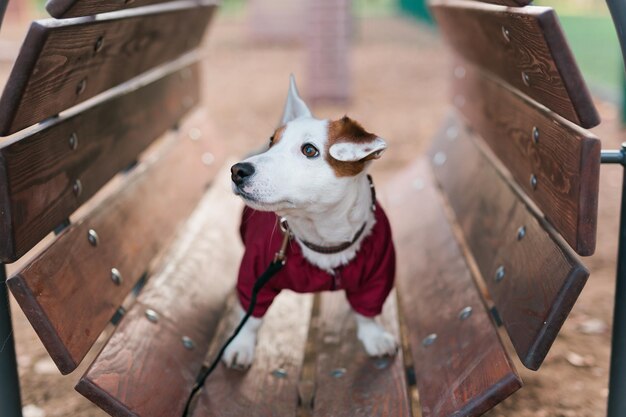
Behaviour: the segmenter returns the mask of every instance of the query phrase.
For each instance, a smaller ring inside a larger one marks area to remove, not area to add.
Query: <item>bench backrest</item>
[[[450,0],[433,0],[430,6],[444,39],[454,52],[455,63],[451,71],[453,112],[435,141],[430,153],[434,173],[458,226],[459,235],[481,278],[480,283],[488,294],[487,303],[494,305],[522,362],[529,368],[538,369],[589,275],[577,255],[591,255],[595,248],[600,155],[600,141],[585,128],[595,126],[600,120],[552,8],[530,6],[514,8],[474,1]],[[528,2],[493,1],[504,5],[522,5]]]
[[[156,5],[101,15],[59,20],[49,19],[33,22],[0,101],[0,134],[13,134],[0,143],[0,258],[4,263],[18,260],[42,240],[43,249],[34,253],[19,272],[6,282],[62,374],[74,371],[130,293],[173,238],[180,224],[189,216],[212,179],[219,153],[212,142],[202,109],[191,111],[200,101],[200,44],[216,7],[214,1],[148,1],[122,2],[118,1],[50,0],[46,6],[55,16],[66,17],[117,10],[128,6]]]

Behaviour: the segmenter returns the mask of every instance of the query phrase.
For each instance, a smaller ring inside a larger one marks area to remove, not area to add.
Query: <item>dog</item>
[[[242,317],[249,306],[254,283],[272,261],[283,240],[278,225],[278,217],[286,220],[291,238],[287,248],[285,265],[258,294],[256,306],[251,317],[225,351],[222,360],[230,368],[247,369],[253,362],[257,333],[262,323],[262,318],[277,294],[285,288],[301,293],[343,289],[356,317],[358,339],[371,357],[394,355],[398,347],[397,340],[375,320],[393,286],[395,270],[395,252],[387,217],[375,198],[374,187],[366,171],[373,160],[380,158],[387,145],[383,139],[366,131],[361,125],[346,116],[336,121],[316,119],[300,96],[292,74],[288,95],[279,127],[270,138],[265,150],[231,167],[232,190],[245,201],[240,232],[245,246],[237,283],[237,292],[239,300],[238,315]]]

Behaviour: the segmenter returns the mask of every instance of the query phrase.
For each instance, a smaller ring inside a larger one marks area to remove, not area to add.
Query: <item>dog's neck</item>
[[[318,211],[293,211],[278,214],[284,216],[302,248],[304,257],[315,265],[326,270],[331,270],[336,267],[349,262],[356,254],[364,237],[370,233],[375,221],[372,209],[372,194],[367,176],[363,173],[354,178],[354,185],[338,203],[318,209]],[[352,240],[365,223],[365,229],[357,241],[347,249],[337,254],[321,254],[313,251],[305,246],[300,242],[304,241],[325,247],[332,247]]]

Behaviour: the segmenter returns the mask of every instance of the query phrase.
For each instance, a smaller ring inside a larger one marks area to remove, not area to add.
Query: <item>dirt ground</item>
[[[373,170],[377,181],[382,181],[424,151],[442,119],[447,108],[446,73],[449,56],[434,32],[407,20],[396,18],[379,18],[359,21],[356,28],[352,65],[354,100],[346,106],[319,106],[314,109],[317,116],[337,117],[347,113],[365,124],[368,129],[386,138],[391,146]],[[588,283],[540,371],[528,371],[518,361],[517,366],[526,386],[487,415],[494,417],[572,417],[603,416],[606,408],[609,353],[621,174],[619,167],[602,167],[600,194],[598,245],[596,255],[585,260],[592,273]],[[297,45],[281,46],[253,43],[247,35],[245,21],[219,17],[212,29],[208,41],[208,58],[205,67],[206,105],[225,146],[234,154],[241,154],[262,143],[273,129],[280,114],[287,86],[288,75],[292,72],[305,81],[305,54]],[[26,417],[62,416],[93,417],[106,415],[73,390],[73,385],[84,368],[67,377],[61,377],[20,310],[14,305],[15,336]],[[5,78],[26,27],[25,23],[3,28],[0,38],[0,82]],[[617,109],[610,103],[597,102],[604,124],[594,130],[608,148],[617,147],[623,134],[618,128]],[[301,81],[301,89],[306,95],[306,84]]]

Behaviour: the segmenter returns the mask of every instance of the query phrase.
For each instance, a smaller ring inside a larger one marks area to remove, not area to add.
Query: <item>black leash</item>
[[[225,351],[230,344],[237,336],[251,316],[256,305],[257,297],[259,292],[275,274],[280,271],[285,264],[285,254],[290,235],[285,219],[280,219],[280,225],[284,235],[281,249],[276,254],[273,261],[263,273],[262,275],[258,277],[254,284],[249,305],[245,314],[231,336],[222,346],[217,355],[209,367],[205,367],[199,375],[186,403],[185,408],[183,413],[183,417],[188,417],[190,407],[194,397],[201,390],[210,374],[216,369]]]

